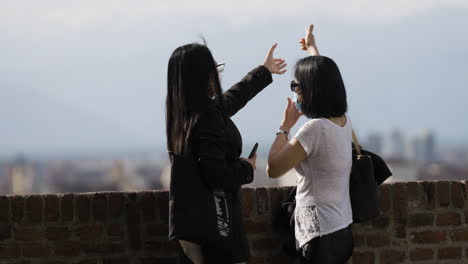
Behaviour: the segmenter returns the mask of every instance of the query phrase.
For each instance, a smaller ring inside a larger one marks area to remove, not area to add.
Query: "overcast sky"
[[[349,95],[350,115],[355,127],[363,139],[371,131],[386,133],[393,128],[400,128],[410,137],[425,129],[435,130],[441,145],[468,144],[468,129],[465,107],[468,95],[468,1],[457,0],[369,1],[364,0],[332,1],[222,1],[210,0],[188,1],[49,1],[18,1],[0,0],[0,154],[81,151],[102,151],[114,149],[154,149],[165,145],[164,122],[164,105],[167,62],[172,50],[181,45],[200,40],[200,34],[204,35],[216,59],[226,63],[222,86],[227,89],[251,69],[262,63],[265,53],[275,41],[279,44],[276,55],[286,59],[291,70],[296,60],[306,55],[298,49],[297,43],[309,23],[316,24],[316,38],[321,53],[334,59],[340,67]],[[290,70],[282,76],[274,76],[274,82],[234,118],[247,143],[259,141],[267,149],[279,124],[287,95],[291,96],[288,86],[292,77]]]

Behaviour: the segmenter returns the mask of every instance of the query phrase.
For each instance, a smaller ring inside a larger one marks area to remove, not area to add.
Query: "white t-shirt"
[[[296,236],[299,247],[317,236],[321,236],[332,233],[346,227],[352,223],[352,212],[349,191],[349,184],[352,161],[352,126],[351,121],[346,114],[347,123],[342,128],[328,119],[320,118],[310,120],[301,127],[295,136],[307,153],[307,158],[295,167],[297,178],[296,209]]]

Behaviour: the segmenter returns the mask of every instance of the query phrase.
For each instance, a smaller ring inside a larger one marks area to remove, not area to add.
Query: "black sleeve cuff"
[[[252,165],[247,161],[241,159],[240,162],[242,170],[241,175],[242,179],[241,180],[241,184],[243,185],[252,183],[254,179],[254,171]]]
[[[264,84],[263,86],[265,87],[268,85],[273,81],[271,72],[265,67],[265,66],[261,65],[248,72],[251,74],[257,79],[263,80],[261,81],[265,83]]]

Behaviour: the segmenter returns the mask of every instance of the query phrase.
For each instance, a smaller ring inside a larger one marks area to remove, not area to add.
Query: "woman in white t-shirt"
[[[284,117],[270,150],[268,161],[267,174],[272,178],[278,178],[294,167],[297,177],[297,184],[295,220],[296,247],[302,251],[303,263],[346,263],[353,253],[353,239],[350,225],[352,221],[352,214],[349,191],[349,180],[352,163],[352,128],[351,121],[346,114],[347,108],[346,90],[338,67],[332,59],[324,56],[320,56],[312,33],[313,25],[306,29],[306,37],[300,40],[301,48],[308,51],[311,56],[302,59],[297,62],[294,75],[295,79],[291,84],[291,89],[295,94],[294,100],[288,99],[287,106],[284,113]],[[302,114],[310,119],[301,127],[293,139],[288,140],[288,133]]]

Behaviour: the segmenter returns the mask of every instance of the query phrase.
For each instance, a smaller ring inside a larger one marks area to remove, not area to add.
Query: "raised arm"
[[[283,74],[287,71],[284,69],[287,65],[283,59],[273,57],[275,48],[277,47],[276,42],[270,49],[267,54],[264,63],[251,71],[238,83],[233,86],[228,90],[224,94],[223,102],[225,110],[227,116],[231,117],[241,109],[254,97],[267,86],[272,82],[272,74]]]
[[[306,152],[300,142],[296,139],[288,140],[288,136],[283,134],[277,134],[275,139],[270,149],[268,157],[267,174],[270,178],[276,178],[283,175],[306,158]],[[287,98],[287,105],[284,112],[283,120],[280,126],[280,129],[288,133],[290,132],[291,128],[295,125],[302,114],[297,110],[290,98]]]
[[[310,26],[306,28],[306,33],[305,37],[300,39],[299,41],[301,46],[301,49],[306,51],[312,56],[316,56],[320,55],[316,44],[315,37],[313,34],[314,25],[312,23]]]

